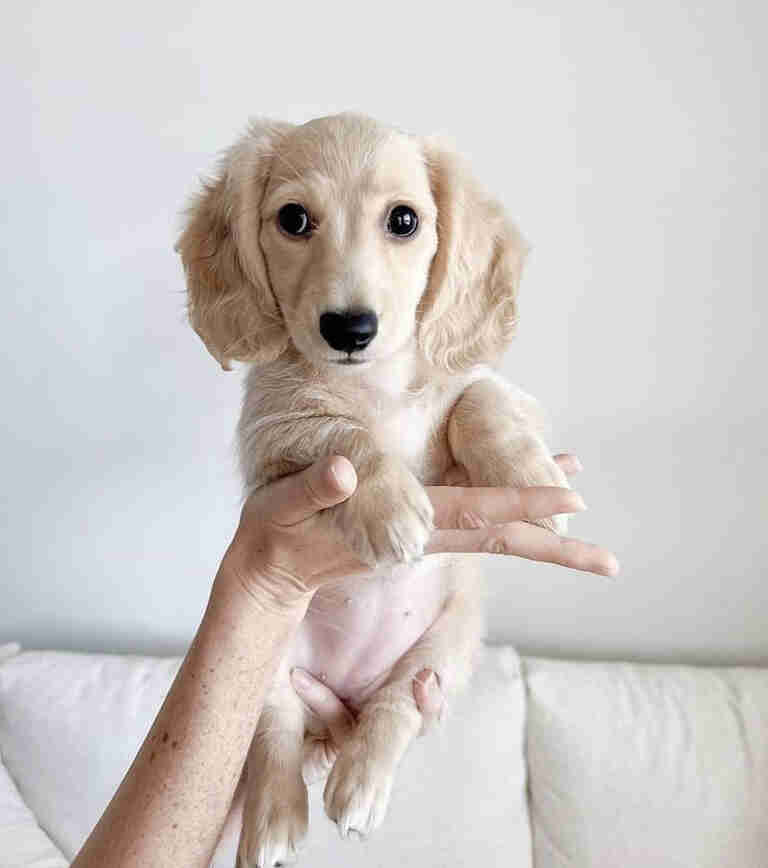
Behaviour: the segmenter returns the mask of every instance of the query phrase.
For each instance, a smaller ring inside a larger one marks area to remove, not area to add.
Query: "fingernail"
[[[330,467],[330,471],[337,487],[340,491],[345,493],[354,491],[357,480],[356,474],[353,465],[347,460],[341,460],[337,457],[333,459]]]
[[[298,667],[294,667],[291,671],[291,678],[295,687],[306,689],[310,689],[313,685],[312,679],[306,671]]]
[[[559,509],[557,514],[572,514],[588,510],[588,508],[581,495],[570,490],[564,497],[561,508]]]
[[[434,671],[430,671],[428,672],[419,672],[415,677],[416,680],[426,688],[430,688],[437,683],[437,677]]]

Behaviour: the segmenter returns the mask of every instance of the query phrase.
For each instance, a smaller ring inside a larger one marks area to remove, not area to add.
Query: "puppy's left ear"
[[[420,304],[418,337],[421,348],[431,363],[452,372],[465,369],[475,364],[496,359],[512,338],[517,320],[516,296],[523,265],[529,248],[516,226],[506,216],[501,205],[484,193],[457,154],[435,139],[425,141],[425,155],[433,196],[437,205],[438,248],[431,267],[428,286]]]
[[[184,229],[175,247],[182,259],[187,279],[189,320],[210,352],[225,370],[230,370],[230,360],[263,363],[277,358],[287,346],[288,339],[282,316],[270,284],[259,238],[261,224],[259,208],[268,178],[276,145],[293,125],[266,121],[253,121],[244,136],[224,154],[216,174],[193,200],[188,210]]]

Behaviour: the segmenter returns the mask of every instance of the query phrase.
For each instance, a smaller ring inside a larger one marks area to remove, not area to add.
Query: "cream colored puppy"
[[[239,432],[241,462],[247,491],[332,453],[346,455],[356,467],[359,487],[348,501],[327,511],[326,518],[375,574],[347,580],[316,595],[291,651],[282,664],[258,726],[248,758],[248,789],[238,859],[241,868],[271,868],[293,861],[307,831],[307,792],[301,769],[315,738],[326,734],[291,689],[290,669],[298,665],[315,673],[360,714],[356,733],[341,749],[325,785],[325,808],[343,835],[365,835],[382,823],[397,765],[422,724],[410,687],[414,674],[427,667],[438,673],[447,700],[466,682],[483,630],[481,588],[466,559],[421,555],[432,528],[431,506],[423,487],[459,470],[476,486],[568,485],[541,437],[536,402],[501,379],[491,368],[511,338],[516,324],[516,293],[527,246],[498,203],[481,192],[456,156],[436,142],[416,138],[357,115],[339,115],[299,125],[257,123],[226,153],[218,174],[193,204],[178,247],[187,274],[190,320],[214,357],[227,369],[231,359],[250,362]]]

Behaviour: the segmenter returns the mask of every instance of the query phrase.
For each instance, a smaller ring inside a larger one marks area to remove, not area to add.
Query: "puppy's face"
[[[178,247],[186,270],[190,320],[212,354],[227,368],[231,359],[260,363],[276,360],[293,346],[316,366],[349,367],[378,364],[412,340],[427,362],[450,372],[496,358],[512,336],[516,321],[515,294],[527,246],[498,203],[481,191],[458,156],[436,142],[409,136],[362,116],[343,114],[297,125],[256,123],[224,157],[219,172],[193,201]]]
[[[325,118],[295,129],[276,146],[260,212],[261,222],[260,242],[271,286],[291,340],[298,350],[316,365],[368,365],[385,359],[414,337],[417,306],[428,284],[430,265],[437,250],[436,207],[422,150],[416,139],[370,124],[341,124]]]

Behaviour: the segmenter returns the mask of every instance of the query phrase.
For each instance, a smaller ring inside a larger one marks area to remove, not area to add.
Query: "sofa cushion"
[[[108,803],[131,762],[179,667],[179,660],[32,651],[24,652],[0,664],[0,746],[5,764],[24,799],[46,831],[67,856],[71,859]]]
[[[0,864],[5,868],[65,868],[69,863],[41,829],[30,809],[26,806],[5,767],[0,763],[0,841],[1,849]]]
[[[768,863],[768,670],[741,668],[703,668],[672,666],[560,662],[534,659],[525,661],[528,695],[527,749],[535,868],[764,868]]]
[[[335,827],[322,813],[322,785],[311,788],[311,828],[305,860],[316,868],[348,863],[364,867],[395,863],[402,867],[436,865],[451,867],[504,864],[527,867],[531,862],[523,751],[524,695],[517,656],[511,648],[488,649],[472,684],[441,729],[416,742],[403,762],[385,825],[365,843],[340,841]],[[26,651],[0,664],[0,746],[8,768],[28,806],[65,855],[72,858],[97,821],[135,755],[178,669],[180,660]],[[238,826],[233,816],[213,862],[214,868],[233,868]]]

